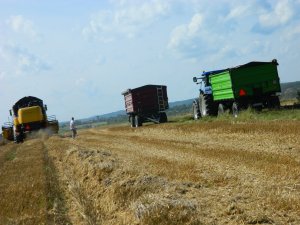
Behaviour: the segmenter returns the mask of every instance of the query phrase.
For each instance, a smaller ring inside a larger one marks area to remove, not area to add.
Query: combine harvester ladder
[[[157,89],[158,103],[159,107],[159,111],[161,111],[165,110],[165,104],[164,100],[163,91],[162,87],[158,87]]]

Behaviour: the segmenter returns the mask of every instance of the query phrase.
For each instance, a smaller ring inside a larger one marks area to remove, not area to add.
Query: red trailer
[[[167,91],[167,87],[163,85],[146,85],[136,88],[127,90],[121,93],[124,96],[126,112],[129,116],[129,120],[132,127],[142,126],[142,123],[151,121],[155,123],[162,123],[167,122],[167,116],[165,111],[169,108],[168,102]]]

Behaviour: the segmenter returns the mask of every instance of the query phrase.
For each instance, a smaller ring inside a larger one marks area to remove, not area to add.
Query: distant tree
[[[299,103],[300,103],[300,90],[297,91],[297,96],[296,97]]]

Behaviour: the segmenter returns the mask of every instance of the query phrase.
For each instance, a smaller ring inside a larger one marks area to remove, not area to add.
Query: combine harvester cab
[[[129,89],[121,93],[124,96],[126,112],[129,117],[130,122],[132,127],[137,127],[141,126],[145,122],[163,123],[167,122],[167,116],[165,111],[169,108],[167,92],[167,87],[163,85],[146,85],[133,89]]]
[[[47,109],[47,105],[43,105],[43,101],[40,99],[32,96],[28,96],[21,99],[15,103],[10,111],[10,114],[13,118],[13,122],[7,126],[2,126],[2,130],[3,134],[7,140],[14,140],[14,142],[18,143],[23,141],[27,133],[40,130],[46,130],[51,133],[58,133],[59,127],[58,122],[54,116],[48,118],[46,113]]]
[[[251,107],[258,110],[262,110],[264,108],[280,108],[279,96],[281,91],[280,82],[277,69],[278,64],[276,58],[270,62],[252,62],[235,67],[221,70],[207,72],[203,72],[202,76],[198,78],[194,76],[193,81],[200,85],[200,93],[199,98],[194,100],[193,105],[193,111],[194,119],[198,119],[207,116],[215,116],[224,113],[224,111],[229,109],[235,117],[237,117],[239,110]]]

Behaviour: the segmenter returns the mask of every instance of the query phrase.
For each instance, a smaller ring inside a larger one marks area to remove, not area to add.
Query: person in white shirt
[[[70,122],[70,129],[72,132],[72,138],[74,139],[77,133],[75,125],[74,117],[73,116]]]

